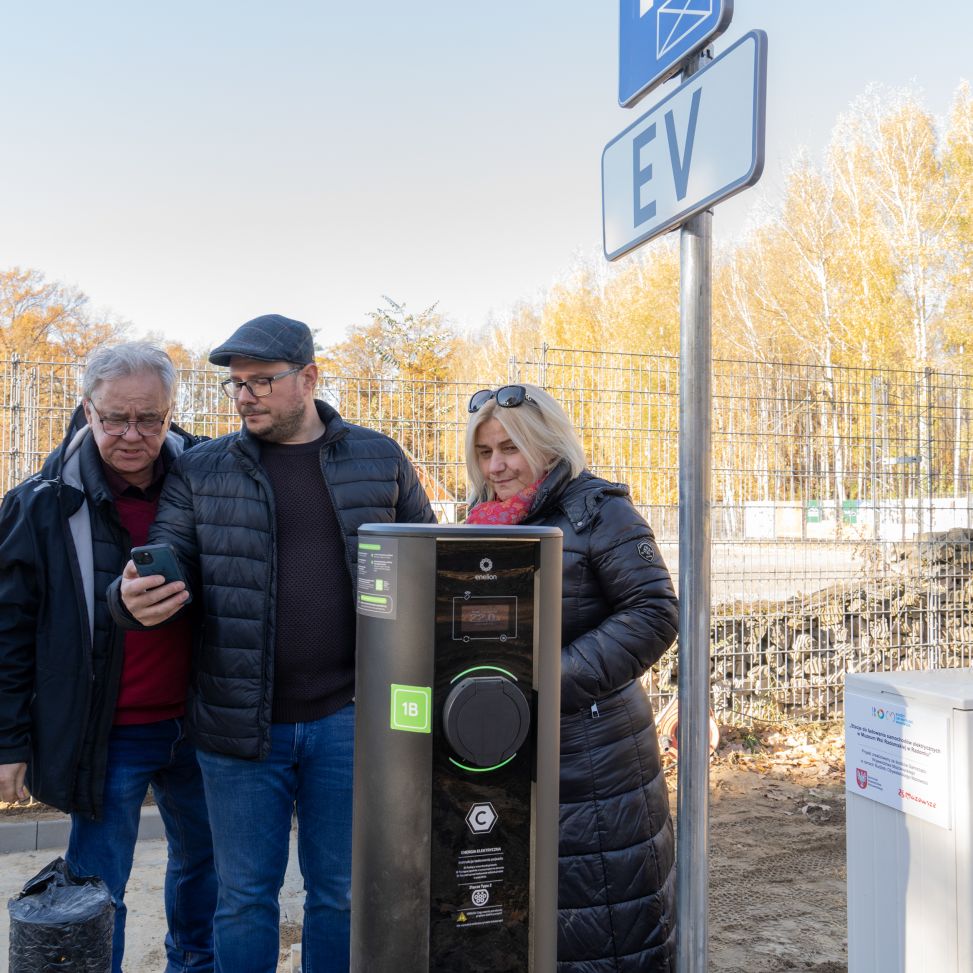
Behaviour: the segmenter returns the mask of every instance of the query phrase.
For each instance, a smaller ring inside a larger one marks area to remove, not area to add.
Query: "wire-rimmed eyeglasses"
[[[469,401],[468,408],[468,413],[475,413],[492,399],[496,398],[498,407],[507,408],[513,408],[519,406],[525,402],[535,402],[523,385],[504,385],[495,390],[483,389],[474,392]]]
[[[251,395],[258,398],[272,394],[274,381],[299,371],[306,366],[298,365],[269,377],[259,377],[243,381],[239,380],[229,379],[222,382],[221,386],[226,395],[233,399],[237,398],[244,386]]]
[[[157,436],[161,433],[170,410],[166,410],[161,417],[143,418],[135,420],[108,418],[102,416],[90,400],[87,401],[99,421],[104,432],[109,435],[119,437],[125,436],[130,426],[134,426],[138,434],[142,436]]]

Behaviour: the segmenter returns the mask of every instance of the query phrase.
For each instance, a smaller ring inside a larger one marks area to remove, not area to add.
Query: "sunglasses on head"
[[[526,401],[535,402],[522,385],[506,385],[494,390],[482,389],[474,393],[469,400],[468,409],[469,413],[475,413],[494,397],[499,407],[506,408],[518,407]]]

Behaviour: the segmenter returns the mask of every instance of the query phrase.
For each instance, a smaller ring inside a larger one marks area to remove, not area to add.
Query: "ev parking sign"
[[[651,90],[678,72],[685,60],[728,27],[733,13],[733,0],[620,0],[619,102],[622,107],[630,107]]]
[[[607,260],[614,260],[759,180],[764,165],[767,41],[765,32],[754,29],[621,132],[606,147],[602,156],[602,186],[604,249]]]

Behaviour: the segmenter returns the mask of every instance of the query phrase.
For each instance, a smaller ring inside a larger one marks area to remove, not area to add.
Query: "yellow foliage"
[[[15,355],[36,361],[45,360],[70,361],[81,359],[91,350],[106,341],[118,339],[125,331],[124,325],[92,315],[88,307],[88,298],[78,289],[47,281],[41,272],[29,269],[14,268],[0,272],[0,358],[10,358]]]

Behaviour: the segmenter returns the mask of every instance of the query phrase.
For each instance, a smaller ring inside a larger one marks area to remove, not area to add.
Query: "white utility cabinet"
[[[941,670],[847,675],[845,686],[845,709],[849,973],[973,973],[973,815],[970,810],[973,787],[973,669]]]

